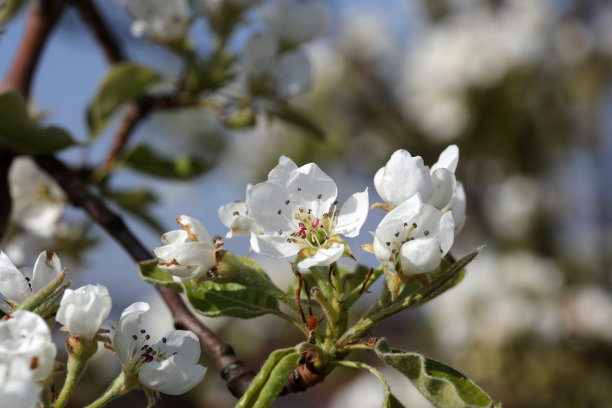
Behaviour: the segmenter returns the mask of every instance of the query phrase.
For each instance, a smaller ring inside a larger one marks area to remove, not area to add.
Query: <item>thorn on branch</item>
[[[374,268],[370,268],[365,278],[361,289],[359,292],[360,295],[363,294],[366,289],[366,286],[374,271]]]

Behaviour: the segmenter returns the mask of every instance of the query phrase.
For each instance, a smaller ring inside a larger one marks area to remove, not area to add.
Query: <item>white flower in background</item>
[[[49,177],[39,169],[30,157],[17,157],[13,161],[9,170],[8,181],[13,206],[11,214],[11,221],[23,227],[28,231],[40,236],[49,237],[53,235],[55,225],[61,217],[66,201],[66,196],[58,185]]]
[[[119,324],[113,337],[112,343],[118,357],[122,364],[124,371],[136,374],[143,385],[166,394],[177,395],[187,392],[199,383],[205,375],[206,368],[198,364],[201,351],[199,341],[196,335],[189,331],[173,330],[155,342],[150,342],[150,337],[141,326],[142,315],[149,310],[149,304],[142,302],[138,302],[131,305],[122,312]]]
[[[231,202],[219,208],[218,213],[219,218],[224,225],[231,229],[226,235],[226,238],[231,238],[234,236],[250,236],[252,232],[256,234],[264,233],[263,231],[249,215],[245,200]],[[252,186],[249,184],[246,189],[247,193]]]
[[[459,151],[457,145],[450,145],[441,153],[437,162],[430,168],[424,165],[423,160],[420,156],[412,157],[409,152],[402,149],[394,152],[386,165],[378,170],[374,178],[374,184],[378,193],[386,204],[392,208],[396,207],[416,194],[420,194],[422,201],[435,207],[443,212],[452,211],[457,232],[463,227],[465,220],[466,200],[463,185],[455,180],[455,172],[459,157]]]
[[[249,92],[254,95],[269,94],[285,99],[303,93],[311,87],[311,68],[309,59],[304,52],[298,50],[280,53],[278,40],[275,35],[269,32],[254,34],[247,43],[242,58],[242,62]]]
[[[303,2],[292,0],[277,0],[273,12],[266,15],[264,17],[269,25],[283,43],[293,46],[299,45],[312,40],[323,31],[326,23],[326,11],[324,6],[320,3],[316,1]]]
[[[158,266],[167,273],[171,274],[177,279],[182,281],[189,280],[204,273],[216,264],[215,259],[215,252],[217,248],[205,227],[199,220],[185,215],[177,217],[177,223],[184,229],[170,231],[163,235],[161,239],[165,245],[161,247],[157,247],[153,249],[153,253],[159,260]]]
[[[480,1],[477,6],[428,25],[417,38],[406,57],[400,99],[405,103],[404,111],[412,118],[433,138],[443,141],[451,140],[460,134],[468,124],[469,114],[465,99],[467,90],[471,88],[486,88],[500,81],[513,68],[524,66],[548,54],[542,52],[546,43],[547,16],[554,14],[547,10],[547,2],[524,0],[510,0],[494,10]]]
[[[135,20],[131,28],[132,34],[136,37],[140,37],[147,33],[153,38],[160,41],[176,41],[182,39],[185,35],[191,23],[190,10],[188,0],[128,0],[127,5],[127,10]]]
[[[36,407],[39,401],[39,396],[41,388],[33,378],[29,368],[29,364],[19,358],[8,362],[0,362],[0,400],[4,406],[14,408],[32,408]]]
[[[293,256],[304,250],[307,257],[298,264],[299,269],[307,269],[312,266],[320,266],[329,265],[339,259],[345,252],[345,245],[338,236],[356,237],[366,218],[368,210],[368,195],[367,190],[352,195],[341,208],[337,211],[337,187],[333,180],[322,171],[316,164],[312,163],[299,167],[289,158],[281,156],[279,163],[268,175],[268,181],[255,185],[247,191],[246,205],[249,217],[263,230],[262,234],[251,233],[251,245],[256,252],[274,258],[284,258]]]
[[[11,319],[0,321],[0,363],[9,363],[16,360],[20,360],[26,363],[33,377],[37,381],[41,381],[45,379],[50,375],[53,368],[56,354],[56,347],[52,340],[50,329],[45,321],[38,315],[29,311],[17,310]]]
[[[107,288],[101,285],[86,285],[75,290],[67,289],[65,291],[56,315],[56,321],[64,325],[72,336],[81,337],[87,340],[92,340],[102,324],[110,312],[112,305],[112,300],[108,292]]]
[[[450,249],[454,240],[454,221],[451,212],[442,212],[438,209],[421,201],[420,195],[416,194],[401,204],[385,216],[375,231],[373,249],[376,257],[386,270],[407,276],[430,272],[438,267],[442,258]]]
[[[11,309],[5,300],[15,305],[20,305],[33,295],[53,281],[62,271],[61,263],[59,258],[54,252],[44,251],[40,253],[31,272],[32,279],[24,275],[29,275],[29,268],[22,268],[25,273],[16,268],[8,257],[4,252],[0,251],[0,310],[6,313],[10,313]]]

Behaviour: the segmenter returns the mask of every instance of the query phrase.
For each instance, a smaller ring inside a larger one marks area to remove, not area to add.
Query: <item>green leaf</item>
[[[282,389],[285,383],[299,362],[301,356],[294,348],[277,350],[271,353],[259,372],[253,380],[245,393],[234,408],[265,408],[270,407]]]
[[[168,159],[161,157],[147,146],[139,145],[121,159],[123,165],[140,172],[162,178],[168,178],[187,179],[197,177],[210,169],[210,165],[204,164],[202,160],[194,157],[186,156],[180,156],[173,159]]]
[[[25,101],[19,93],[13,92],[7,92],[0,95],[0,142],[9,148],[17,152],[27,154],[49,154],[71,146],[76,143],[69,134],[64,130],[55,126],[47,127],[42,127],[29,117]]]
[[[271,108],[270,112],[280,119],[293,125],[303,130],[309,134],[319,139],[325,139],[325,133],[314,121],[299,110],[286,104],[279,104]]]
[[[385,339],[378,342],[375,350],[380,359],[406,376],[419,391],[437,408],[471,408],[492,407],[494,403],[489,396],[463,374],[452,368],[442,363],[425,357],[420,354],[391,349]]]
[[[179,283],[174,281],[172,275],[168,274],[158,267],[158,261],[155,259],[141,262],[138,265],[138,270],[141,277],[144,281],[157,285],[167,287],[176,291],[183,291],[183,286]]]
[[[208,280],[201,282],[198,287],[195,282],[191,281],[184,282],[184,286],[187,296],[189,302],[197,312],[203,315],[211,317],[229,316],[243,318],[251,318],[267,314],[276,314],[280,312],[277,299],[264,290],[254,287],[246,287],[237,283],[218,283]]]
[[[385,398],[383,404],[383,408],[405,408],[403,404],[392,394],[391,393],[387,393],[386,395],[385,393]]]
[[[102,131],[116,110],[124,104],[143,95],[148,88],[162,79],[160,75],[146,67],[132,63],[121,63],[113,66],[109,71],[102,81],[93,100],[88,110],[87,115],[88,123],[90,131],[90,136],[94,137]]]
[[[7,0],[4,6],[0,7],[0,27],[7,21],[18,13],[23,7],[23,6],[27,4],[29,0]]]

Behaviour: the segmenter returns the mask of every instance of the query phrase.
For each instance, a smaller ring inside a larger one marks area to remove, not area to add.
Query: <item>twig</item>
[[[128,253],[134,261],[139,262],[153,258],[150,253],[129,230],[120,216],[114,213],[97,197],[90,193],[86,187],[61,161],[51,156],[40,156],[35,158],[38,165],[44,170],[63,188],[73,205],[80,207],[88,213],[90,217],[110,234]],[[198,337],[203,347],[222,371],[222,375],[231,393],[238,397],[244,393],[254,376],[254,372],[247,369],[242,361],[237,358],[231,346],[226,343],[213,332],[194,317],[180,297],[178,293],[163,287],[156,287],[168,306],[173,316],[175,327],[193,331]]]
[[[22,41],[17,54],[4,80],[0,86],[0,93],[7,91],[14,90],[21,91],[26,99],[30,91],[32,79],[48,37],[50,33],[58,21],[65,3],[61,0],[46,0],[44,1],[37,1],[31,8],[27,19],[25,36]]]
[[[71,0],[71,3],[77,10],[82,19],[91,30],[104,51],[105,54],[110,63],[113,64],[120,62],[126,59],[125,55],[115,35],[109,28],[97,9],[92,0]]]

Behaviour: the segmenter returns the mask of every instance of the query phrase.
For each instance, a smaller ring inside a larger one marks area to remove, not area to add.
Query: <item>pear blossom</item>
[[[53,368],[56,354],[56,347],[52,340],[50,329],[44,320],[37,314],[27,311],[19,310],[14,313],[12,318],[0,321],[0,363],[9,363],[16,360],[20,360],[25,362],[29,368],[35,381],[42,381],[50,375]]]
[[[275,258],[284,258],[294,256],[301,252],[303,258],[297,266],[301,269],[306,269],[312,266],[322,266],[329,265],[339,259],[345,252],[345,246],[339,236],[352,237],[357,236],[367,216],[368,208],[368,195],[367,190],[353,194],[338,211],[337,206],[337,187],[333,180],[314,163],[310,163],[298,168],[291,159],[281,155],[278,165],[270,171],[267,181],[255,185],[247,190],[246,207],[250,219],[261,228],[262,234],[251,232],[250,244],[256,253]]]
[[[424,164],[423,159],[419,156],[412,157],[406,150],[401,149],[394,152],[386,165],[378,170],[374,178],[374,184],[378,193],[385,203],[392,208],[396,207],[416,194],[420,194],[422,201],[435,207],[444,212],[451,211],[454,217],[457,233],[462,228],[465,221],[465,212],[466,200],[462,183],[456,181],[455,172],[458,163],[459,151],[457,145],[450,145],[441,153],[437,162],[430,168]]]
[[[196,335],[190,331],[178,330],[173,330],[155,342],[151,342],[146,330],[141,328],[141,319],[143,314],[149,310],[150,306],[144,302],[136,302],[122,312],[118,326],[115,330],[112,343],[118,357],[122,364],[124,372],[135,374],[143,385],[154,390],[173,395],[178,395],[188,391],[199,383],[205,375],[206,368],[198,364],[201,351],[199,341]]]
[[[203,10],[208,13],[213,15],[217,15],[221,13],[225,10],[230,10],[236,12],[241,12],[251,7],[256,5],[263,0],[201,0],[200,4]]]
[[[67,289],[65,291],[56,315],[56,321],[64,325],[72,336],[81,337],[87,340],[92,340],[111,310],[112,301],[107,288],[101,285],[86,285],[75,290]]]
[[[443,212],[431,205],[422,202],[420,195],[417,193],[390,212],[385,216],[375,231],[373,250],[376,257],[386,270],[407,276],[430,272],[438,267],[442,258],[450,249],[454,240],[454,221],[451,212]]]
[[[161,239],[165,245],[161,247],[157,247],[153,249],[153,253],[158,259],[158,266],[167,273],[172,275],[178,280],[182,281],[189,280],[204,273],[216,264],[215,259],[215,254],[216,250],[220,245],[214,243],[204,225],[197,219],[184,215],[177,217],[177,223],[184,229],[170,231],[163,235]]]
[[[182,39],[185,35],[191,23],[190,10],[188,0],[128,0],[127,5],[127,10],[135,20],[131,28],[132,34],[136,37],[140,37],[147,33],[154,39],[164,42],[176,41]]]
[[[39,401],[39,396],[41,388],[35,381],[32,376],[28,362],[18,359],[7,362],[0,362],[0,400],[4,406],[15,408],[32,408],[36,407]]]
[[[30,157],[16,157],[10,167],[8,176],[9,188],[13,205],[11,216],[11,221],[28,231],[42,237],[51,237],[55,229],[55,225],[60,219],[66,203],[66,196],[60,187],[47,175],[41,171]]]
[[[40,253],[31,272],[32,278],[24,276],[30,274],[28,268],[22,268],[25,273],[16,268],[8,257],[4,252],[0,251],[0,310],[6,313],[10,313],[11,309],[10,304],[16,305],[20,305],[33,295],[53,281],[62,271],[61,263],[59,257],[55,253],[48,251],[44,251]]]
[[[273,12],[264,16],[268,24],[283,43],[294,46],[310,41],[320,34],[325,27],[326,19],[326,11],[324,6],[320,3],[315,1],[303,2],[292,0],[277,0]]]

